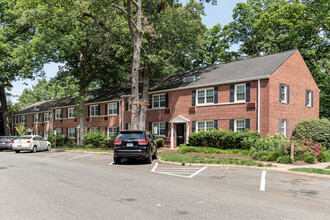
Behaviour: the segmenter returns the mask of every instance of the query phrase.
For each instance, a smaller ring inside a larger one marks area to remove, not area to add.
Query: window
[[[238,101],[245,101],[246,97],[245,98],[246,94],[246,85],[244,84],[238,84],[240,85],[235,85],[235,99],[236,103]]]
[[[212,88],[213,89],[199,90],[197,92],[197,104],[200,105],[214,103],[214,89]]]
[[[44,138],[47,139],[48,139],[49,133],[49,131],[44,131]]]
[[[50,120],[50,113],[44,113],[44,122],[49,122]]]
[[[21,124],[25,124],[26,122],[26,120],[25,115],[22,115],[21,118]]]
[[[160,94],[162,95],[153,95],[153,108],[165,108],[166,103],[166,99],[165,94]]]
[[[18,124],[18,117],[16,115],[14,118],[15,124]]]
[[[280,101],[283,103],[287,103],[287,85],[281,84],[280,85]]]
[[[131,123],[128,123],[127,127],[129,128],[126,130],[131,130]]]
[[[311,107],[312,107],[312,92],[310,91],[306,91],[306,106]]]
[[[68,134],[67,134],[69,139],[70,138],[72,138],[70,139],[75,138],[76,134],[75,128],[68,128]]]
[[[166,125],[164,121],[164,123],[160,122],[157,122],[152,124],[153,126],[153,130],[152,128],[153,134],[153,135],[158,136],[166,136]]]
[[[62,135],[62,128],[57,128],[55,129],[56,135]]]
[[[235,132],[240,131],[245,132],[245,127],[246,129],[245,123],[245,119],[238,119],[240,120],[235,120],[235,126],[234,130]]]
[[[55,119],[62,119],[62,109],[56,109],[55,114]]]
[[[39,130],[38,132],[36,131],[34,131],[33,134],[34,135],[39,135]],[[34,140],[35,140],[35,139],[34,138]]]
[[[99,128],[97,127],[93,127],[89,128],[90,133],[91,132],[95,132],[99,130]]]
[[[108,137],[110,137],[112,135],[117,135],[118,131],[118,128],[116,127],[109,127],[108,130]]]
[[[68,116],[66,117],[70,118],[74,118],[75,117],[74,114],[74,108],[68,108]]]
[[[117,103],[112,103],[108,104],[108,115],[117,115],[118,114]]]
[[[34,123],[35,123],[39,122],[39,114],[34,114]]]
[[[97,105],[91,105],[90,108],[90,116],[95,116],[99,115],[99,106]]]
[[[214,121],[198,121],[197,124],[197,132],[201,130],[205,130],[204,131],[213,129],[214,127]]]

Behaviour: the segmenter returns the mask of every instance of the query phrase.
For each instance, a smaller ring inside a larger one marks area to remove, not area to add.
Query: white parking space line
[[[114,164],[114,162],[112,162],[108,164],[109,166]]]
[[[260,190],[261,191],[265,191],[265,187],[266,181],[265,182],[266,171],[262,171],[261,179]]]
[[[197,168],[193,167],[167,167],[161,168],[163,167],[158,167],[159,164],[157,162],[151,171],[151,172],[168,175],[186,178],[192,178],[200,173],[208,167]]]
[[[85,155],[79,156],[71,158],[67,159],[69,160],[72,160],[84,157],[90,156],[93,154],[87,154]]]
[[[51,157],[61,155],[68,154],[71,152],[63,152],[61,153],[51,153],[51,155],[47,155],[46,157]]]

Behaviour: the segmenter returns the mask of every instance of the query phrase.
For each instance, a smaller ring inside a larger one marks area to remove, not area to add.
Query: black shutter
[[[128,130],[128,123],[125,124],[125,129]]]
[[[108,104],[106,102],[105,107],[105,114],[103,115],[108,115]]]
[[[313,107],[313,90],[311,93],[311,107]]]
[[[290,86],[287,86],[287,103],[289,103],[290,99]]]
[[[87,106],[88,110],[88,117],[90,117],[90,106]]]
[[[90,128],[88,128],[87,131],[90,132]]]
[[[100,117],[100,103],[98,106],[98,114]]]
[[[70,118],[68,116],[68,108],[66,108],[66,118]]]
[[[309,91],[305,90],[305,106],[309,105],[308,104],[308,92]]]
[[[149,122],[149,130],[152,134],[153,133],[152,128],[152,122]]]
[[[63,118],[63,109],[61,109],[61,118]]]
[[[229,130],[235,131],[234,130],[234,119],[230,119],[229,124]]]
[[[281,102],[281,90],[282,84],[279,84],[279,102]]]
[[[77,128],[75,128],[75,138],[77,138]]]
[[[196,104],[196,90],[192,90],[192,106],[195,106]]]
[[[246,101],[250,101],[250,83],[246,83]]]
[[[286,125],[286,135],[288,138],[290,134],[289,125],[289,120],[285,121],[287,122]]]
[[[192,121],[192,132],[195,132],[196,128],[196,121]]]
[[[165,107],[167,108],[169,105],[169,100],[168,93],[166,93],[165,96]]]
[[[152,109],[152,95],[149,95],[149,109]]]
[[[125,111],[128,111],[128,99],[126,99],[125,102]]]
[[[165,135],[167,138],[168,134],[168,124],[170,123],[166,122],[165,123]]]
[[[250,131],[250,119],[245,119],[245,129],[249,129]]]
[[[214,128],[218,130],[218,120],[214,120]]]
[[[119,114],[120,110],[120,106],[118,101],[117,106],[117,114]]]
[[[68,137],[68,128],[66,128],[66,134]]]
[[[117,134],[119,134],[120,129],[121,128],[117,127]]]
[[[215,104],[218,103],[218,87],[214,87],[214,102]]]
[[[235,85],[230,85],[230,102],[234,102],[234,95]]]
[[[34,122],[34,114],[32,115],[33,117],[33,124]]]
[[[279,134],[281,134],[281,129],[282,121],[283,120],[279,119]]]
[[[98,131],[100,131],[100,127],[98,127]]]

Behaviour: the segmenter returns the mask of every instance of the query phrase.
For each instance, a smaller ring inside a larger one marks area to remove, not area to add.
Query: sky
[[[232,21],[232,12],[237,3],[242,2],[246,2],[246,0],[218,0],[217,5],[205,4],[204,3],[206,16],[202,16],[202,22],[209,28],[210,28],[219,23],[223,26],[227,24]],[[13,87],[11,93],[15,96],[20,96],[25,88],[32,88],[32,86],[37,84],[37,79],[33,80],[28,80],[13,82]],[[47,80],[53,78],[56,74],[59,68],[60,64],[54,63],[49,63],[44,66],[45,76]],[[14,104],[16,102],[17,98],[11,98],[11,100]],[[180,0],[184,3],[190,0]],[[232,50],[236,48],[234,47]]]

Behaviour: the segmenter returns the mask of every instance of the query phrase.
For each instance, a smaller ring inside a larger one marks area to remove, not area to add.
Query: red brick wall
[[[270,101],[269,106],[269,134],[272,135],[279,132],[279,119],[285,119],[289,120],[289,126],[290,134],[291,136],[295,124],[302,119],[319,118],[319,90],[302,57],[298,51],[297,51],[279,68],[272,74],[269,83],[269,95]],[[290,100],[288,104],[279,103],[279,83],[285,84],[290,86]],[[305,90],[309,90],[314,92],[314,101],[312,108],[305,106]]]

